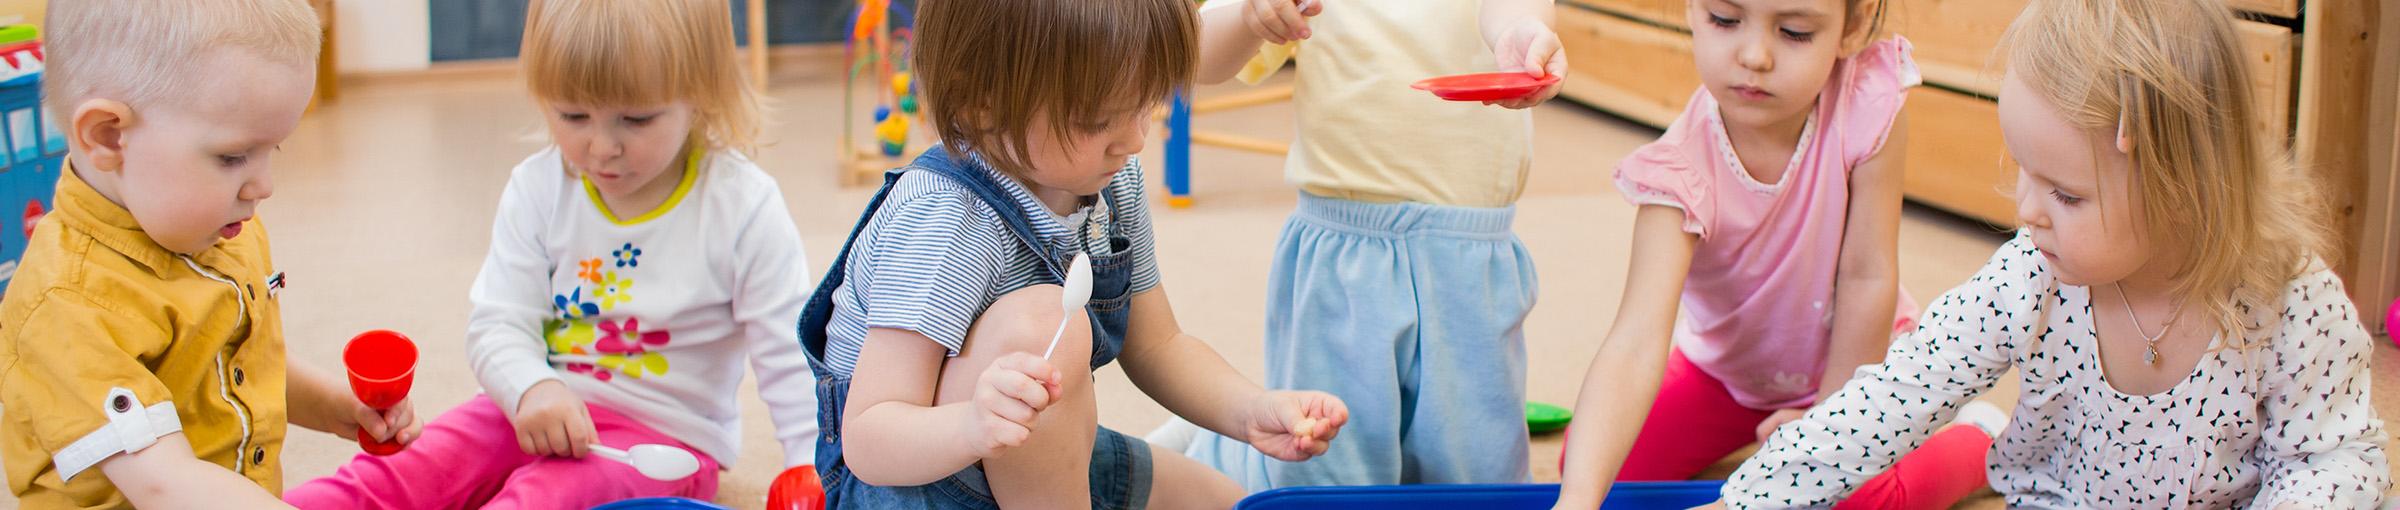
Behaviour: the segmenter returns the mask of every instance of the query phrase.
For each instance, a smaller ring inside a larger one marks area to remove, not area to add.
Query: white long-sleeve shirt
[[[534,154],[515,168],[499,205],[490,250],[472,290],[467,344],[472,367],[487,395],[512,416],[523,393],[536,383],[557,378],[588,403],[609,407],[727,464],[734,462],[739,440],[738,387],[746,360],[770,409],[787,466],[812,463],[818,430],[814,379],[794,328],[810,288],[801,241],[775,181],[739,153],[718,150],[691,158],[684,170],[675,193],[656,212],[611,214],[583,180],[568,173],[555,146]]]
[[[1919,331],[1894,345],[1884,363],[1863,368],[1857,377],[1803,418],[1779,428],[1761,451],[1738,470],[1723,490],[1727,503],[1736,508],[1827,507],[1916,447],[1970,399],[1992,387],[2012,366],[2021,370],[2022,393],[2009,425],[1999,437],[1988,459],[1989,481],[2013,508],[2271,508],[2290,502],[2313,508],[2372,508],[2390,484],[2382,425],[2369,400],[2371,342],[2339,280],[2321,262],[2288,283],[2281,304],[2251,310],[2253,323],[2268,325],[2249,334],[2250,348],[2229,348],[2221,336],[2191,374],[2170,390],[2154,395],[2125,395],[2108,384],[2100,368],[2089,289],[2059,282],[2027,237],[2021,234],[2003,247],[1973,279],[1946,294],[1927,311]]]

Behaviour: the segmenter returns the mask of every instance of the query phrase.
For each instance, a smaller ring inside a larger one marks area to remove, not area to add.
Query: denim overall
[[[967,188],[998,213],[1024,247],[1040,254],[1052,283],[1060,283],[1076,252],[1054,249],[1038,238],[1031,220],[1013,197],[982,168],[983,163],[972,156],[953,158],[945,147],[937,145],[903,168],[890,172],[807,304],[797,328],[818,380],[819,420],[822,431],[815,461],[826,490],[827,508],[998,508],[979,466],[972,466],[934,483],[912,487],[874,487],[854,478],[843,457],[843,412],[852,378],[830,373],[824,359],[828,341],[827,330],[834,313],[834,294],[843,286],[850,252],[902,175],[908,172],[930,172]],[[1131,261],[1124,254],[1131,242],[1116,233],[1129,230],[1122,224],[1108,226],[1110,255],[1093,257],[1093,293],[1086,310],[1093,325],[1091,367],[1096,369],[1113,361],[1122,350],[1129,316]],[[1102,428],[1095,446],[1091,477],[1094,508],[1139,508],[1148,497],[1150,470],[1147,446]],[[1102,191],[1111,211],[1123,211],[1107,191]],[[1081,241],[1089,228],[1069,226]],[[1077,250],[1088,245],[1079,240]]]

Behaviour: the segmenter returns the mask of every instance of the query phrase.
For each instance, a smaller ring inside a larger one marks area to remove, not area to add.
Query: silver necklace
[[[2146,343],[2146,349],[2144,357],[2145,362],[2154,367],[2158,365],[2159,354],[2157,348],[2158,342],[2170,332],[2175,319],[2180,313],[2180,303],[2171,310],[2169,319],[2157,335],[2152,335],[2143,330],[2142,326],[2132,307],[2124,289],[2121,284],[2115,284],[2122,305],[2130,321],[2138,334],[2143,337]]]

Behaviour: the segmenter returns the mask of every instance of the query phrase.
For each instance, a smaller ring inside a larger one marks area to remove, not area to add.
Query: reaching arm
[[[2027,267],[2041,267],[2038,253],[2025,235],[2002,247],[1976,277],[1943,295],[1924,315],[1924,325],[1892,347],[1882,363],[1865,366],[1838,391],[1813,407],[1805,416],[1774,431],[1765,445],[1730,478],[1723,492],[1731,508],[1786,508],[1830,505],[1922,443],[1941,424],[1949,421],[1961,405],[1991,388],[2013,365],[2016,355],[2042,323],[2051,283],[2037,272],[2029,274]]]
[[[1198,69],[1194,79],[1199,84],[1217,84],[1233,78],[1256,53],[1264,40],[1245,24],[1244,17],[1249,8],[1245,0],[1218,0],[1201,5],[1197,13],[1199,25],[1199,54]]]
[[[1633,254],[1622,299],[1610,329],[1586,371],[1576,406],[1580,419],[1570,422],[1569,434],[1583,439],[1569,443],[1558,508],[1595,508],[1604,499],[1653,404],[1670,349],[1673,323],[1698,236],[1682,231],[1685,213],[1670,206],[1646,205],[1639,208],[1634,225]]]
[[[1561,89],[1569,69],[1563,47],[1552,26],[1555,9],[1552,0],[1484,0],[1480,26],[1486,45],[1491,49],[1500,70],[1523,72],[1538,78],[1557,74],[1562,79],[1526,97],[1485,103],[1513,109],[1531,108],[1555,97]]]
[[[1301,461],[1322,454],[1349,416],[1343,402],[1327,393],[1311,391],[1268,391],[1244,377],[1204,342],[1182,331],[1175,319],[1163,285],[1134,296],[1126,350],[1120,357],[1130,378],[1147,394],[1174,413],[1212,431],[1248,442],[1269,456],[1286,461]]]
[[[292,364],[287,369],[286,387],[288,419],[290,424],[335,435],[345,439],[356,440],[357,429],[363,428],[376,439],[390,439],[396,436],[401,444],[411,443],[420,434],[421,426],[413,412],[413,399],[404,399],[390,409],[380,413],[360,402],[344,379],[338,378],[306,365]]]

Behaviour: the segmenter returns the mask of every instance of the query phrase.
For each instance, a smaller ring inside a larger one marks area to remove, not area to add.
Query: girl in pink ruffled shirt
[[[1905,148],[1902,109],[1907,90],[1920,82],[1906,39],[1878,37],[1883,8],[1879,0],[1690,0],[1688,13],[1702,86],[1663,136],[1623,159],[1614,175],[1623,195],[1638,208],[1628,280],[1616,319],[1584,381],[1564,461],[1561,508],[1595,508],[1612,480],[1684,480],[1804,413],[1819,398],[1837,391],[1858,367],[1878,361],[1896,329],[1907,326],[1916,306],[1899,290],[1896,252]],[[1983,485],[1983,453],[2005,416],[1991,408],[1976,414],[1988,427],[1953,427],[1858,493],[1848,504],[1869,508],[1945,508]]]

